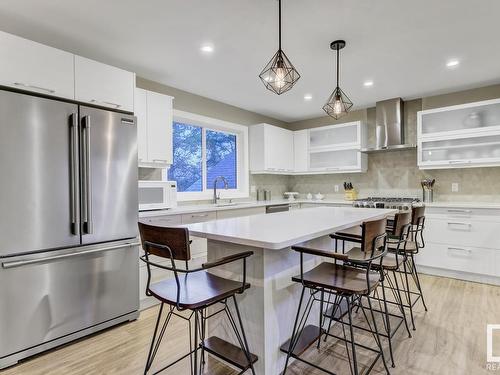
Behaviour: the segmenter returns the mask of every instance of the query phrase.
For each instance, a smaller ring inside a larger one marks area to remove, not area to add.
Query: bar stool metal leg
[[[354,375],[358,375],[358,371],[356,354],[354,332],[353,328],[352,315],[352,296],[348,297],[347,296],[348,314],[349,324],[350,336],[351,344],[352,356]]]
[[[415,332],[416,329],[414,320],[413,309],[413,304],[411,298],[411,293],[408,275],[407,261],[405,260],[403,263],[403,267],[405,279],[406,287],[406,297],[410,312],[410,315],[412,323],[412,328]]]
[[[386,322],[387,334],[388,341],[390,354],[391,362],[391,367],[395,367],[394,359],[393,355],[392,342],[391,334],[390,319],[387,302],[387,299],[385,291],[385,282],[384,284],[385,279],[384,274],[381,279],[381,283],[383,299],[384,309]]]
[[[428,311],[424,298],[420,282],[419,277],[416,266],[413,253],[411,256],[412,269],[414,276],[416,285],[419,291],[420,297],[422,301],[425,311]]]

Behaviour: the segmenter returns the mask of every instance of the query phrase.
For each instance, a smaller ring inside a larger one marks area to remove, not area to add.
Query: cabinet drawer
[[[209,212],[202,212],[187,214],[183,214],[182,217],[182,224],[188,224],[202,222],[214,220],[216,220],[216,211],[211,211]]]
[[[179,225],[182,224],[182,216],[180,215],[166,215],[164,216],[158,216],[142,218],[139,220],[142,222],[149,224],[161,226]]]
[[[259,214],[265,214],[265,207],[253,207],[249,208],[239,209],[234,209],[218,211],[217,214],[217,219],[233,218],[236,217],[249,216]]]
[[[70,99],[74,99],[74,55],[70,53],[6,33],[0,31],[0,85],[10,86],[16,88]]]
[[[425,240],[432,243],[449,244],[464,246],[469,246],[485,248],[500,249],[500,241],[499,237],[500,231],[500,223],[496,222],[468,220],[466,219],[437,219],[427,217],[426,222],[424,236]]]
[[[480,208],[464,208],[456,207],[458,208],[432,207],[426,207],[426,215],[438,218],[455,219],[477,219],[481,220],[484,219],[490,221],[500,222],[500,209]]]
[[[431,243],[427,243],[426,247],[420,251],[416,258],[417,265],[433,267],[457,271],[467,272],[486,275],[496,275],[495,262],[498,258],[497,256],[500,252],[496,250],[481,248],[462,246],[456,246]]]
[[[135,74],[121,69],[79,56],[75,56],[75,99],[84,102],[120,110],[134,112],[134,106]]]

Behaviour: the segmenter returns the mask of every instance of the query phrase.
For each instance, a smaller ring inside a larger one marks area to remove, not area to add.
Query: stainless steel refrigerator
[[[138,203],[137,198],[137,155],[136,122],[134,116],[0,89],[0,368],[14,364],[20,359],[123,321],[135,319],[138,313],[139,297],[137,230]]]

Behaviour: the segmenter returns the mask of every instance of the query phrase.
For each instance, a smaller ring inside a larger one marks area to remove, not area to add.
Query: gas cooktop
[[[353,201],[353,207],[370,208],[384,208],[397,209],[401,211],[410,211],[413,206],[422,205],[420,198],[406,197],[367,197],[369,198],[359,199]]]

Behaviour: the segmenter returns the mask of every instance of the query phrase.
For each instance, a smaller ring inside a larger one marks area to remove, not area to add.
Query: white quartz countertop
[[[282,199],[267,201],[247,201],[237,202],[233,205],[221,205],[217,206],[213,204],[198,204],[182,205],[172,209],[164,210],[144,211],[139,213],[139,217],[148,217],[163,216],[187,214],[214,211],[219,211],[241,209],[257,207],[262,207],[281,204],[298,204],[333,205],[350,207],[353,202],[340,199],[309,200],[305,199],[297,199],[293,201]],[[500,203],[496,202],[461,202],[457,201],[451,202],[442,202],[425,203],[426,207],[447,208],[453,208],[500,209]]]
[[[359,225],[364,221],[378,219],[392,215],[398,211],[394,210],[366,208],[338,207],[317,207],[270,214],[264,214],[232,218],[186,225],[192,235],[204,238],[238,244],[269,249],[281,249],[344,229]]]
[[[146,217],[163,216],[194,213],[213,211],[218,211],[261,207],[284,204],[296,204],[309,203],[321,205],[340,205],[351,206],[353,202],[344,200],[334,200],[330,199],[326,200],[317,200],[297,199],[292,201],[285,199],[276,199],[278,200],[262,201],[254,201],[236,202],[236,204],[230,205],[223,205],[205,204],[201,204],[181,205],[172,209],[164,210],[143,211],[139,213],[139,217]]]

